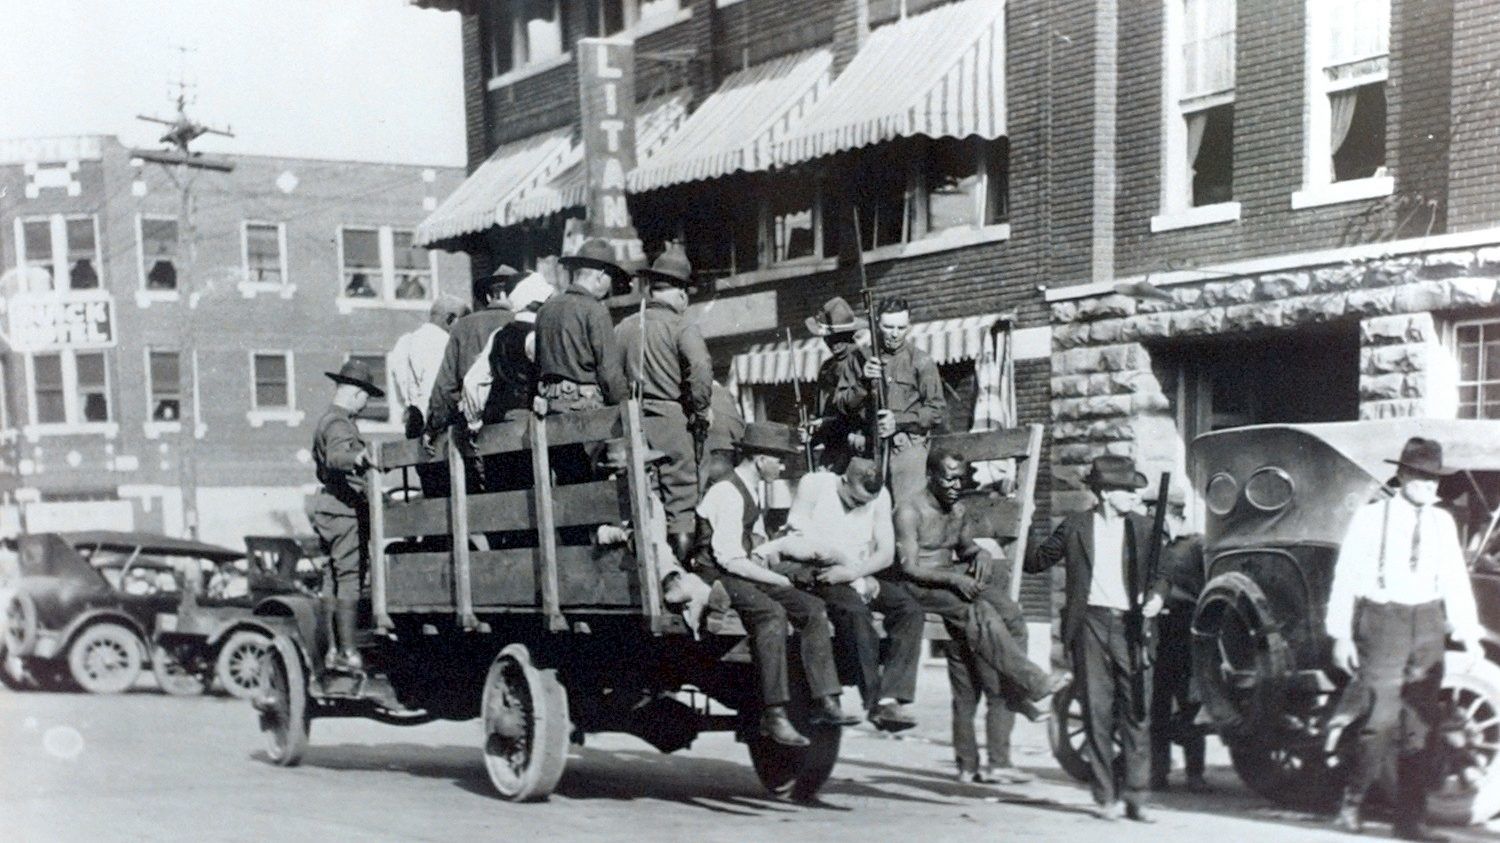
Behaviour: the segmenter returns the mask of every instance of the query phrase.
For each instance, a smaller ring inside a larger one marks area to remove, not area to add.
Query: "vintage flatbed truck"
[[[368,637],[360,646],[366,667],[362,677],[324,669],[329,633],[326,606],[315,598],[288,596],[261,606],[257,618],[273,639],[261,669],[263,692],[255,701],[271,761],[294,766],[307,750],[311,721],[325,717],[364,717],[397,724],[480,718],[484,764],[499,795],[514,802],[546,798],[561,778],[569,746],[591,732],[633,733],[665,753],[688,747],[701,731],[731,731],[747,745],[757,777],[775,795],[804,800],[813,798],[833,770],[840,744],[839,729],[811,727],[794,700],[792,715],[812,745],[794,751],[759,736],[756,684],[742,628],[732,613],[709,616],[697,638],[661,602],[658,565],[649,541],[601,547],[590,540],[599,524],[648,523],[648,479],[639,405],[632,400],[616,408],[488,426],[464,449],[446,442],[438,462],[411,441],[383,444],[368,475],[371,558]],[[975,509],[989,515],[1003,541],[1025,541],[1021,524],[1029,521],[1041,429],[1034,427],[952,437],[952,445],[972,457],[1017,459],[1020,494],[991,498]],[[448,477],[449,496],[393,501],[381,489],[386,473],[419,470]],[[509,460],[532,481],[519,489],[471,494],[466,469],[480,460]],[[626,468],[606,478],[581,469],[604,442],[621,436],[626,441]],[[493,549],[477,550],[469,537],[480,534]],[[800,665],[792,664],[794,689],[800,686]]]

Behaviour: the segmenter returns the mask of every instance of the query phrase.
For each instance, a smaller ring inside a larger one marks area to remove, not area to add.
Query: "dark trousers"
[[[1004,695],[995,695],[987,691],[980,672],[989,669],[961,637],[953,637],[950,629],[950,640],[947,647],[946,658],[952,698],[952,739],[956,760],[961,771],[976,771],[979,767],[978,743],[975,728],[975,721],[981,695],[985,702],[985,733],[988,764],[992,767],[1011,767],[1010,736],[1014,727],[1015,715]],[[1022,652],[1026,649],[1027,635],[1023,619],[1017,636],[1014,630],[1010,630]]]
[[[1150,668],[1143,671],[1138,691],[1146,698],[1135,706],[1136,681],[1125,614],[1114,610],[1090,606],[1072,644],[1076,688],[1082,688],[1086,738],[1086,754],[1092,770],[1092,788],[1095,801],[1104,806],[1122,797],[1129,803],[1140,804],[1149,783],[1149,738],[1147,720],[1139,714],[1150,707],[1151,683]],[[1115,763],[1117,754],[1123,754],[1123,779]]]
[[[950,589],[907,582],[906,586],[925,611],[939,615],[953,640],[962,641],[973,650],[978,660],[985,664],[993,664],[1000,674],[999,681],[1015,686],[1026,700],[1040,700],[1048,694],[1050,676],[1046,670],[1030,661],[1026,651],[1024,618],[1017,604],[998,589],[985,589],[979,597],[996,610],[1003,622],[990,630],[985,642],[967,641],[970,604]],[[982,681],[982,677],[976,674],[976,681]]]
[[[729,595],[731,606],[739,616],[750,637],[752,655],[759,678],[762,702],[766,705],[786,705],[790,700],[787,640],[788,623],[799,632],[800,654],[811,697],[817,698],[838,694],[841,688],[834,661],[828,616],[823,600],[793,587],[762,584],[723,572],[718,578]]]
[[[917,668],[920,660],[921,643],[925,620],[924,612],[908,592],[898,587],[889,589],[882,583],[880,594],[868,605],[850,585],[819,585],[809,591],[823,600],[837,640],[835,655],[841,683],[858,687],[864,707],[869,709],[886,696],[904,703],[914,700]],[[888,647],[882,670],[881,641],[874,625],[872,610],[882,612]]]
[[[692,533],[696,522],[694,511],[699,499],[699,479],[693,439],[688,429],[682,406],[678,402],[650,399],[644,402],[642,423],[647,445],[663,452],[667,457],[659,471],[669,533]]]
[[[1357,805],[1377,778],[1394,773],[1395,799],[1393,810],[1397,827],[1415,825],[1423,820],[1426,794],[1434,780],[1436,755],[1433,745],[1441,720],[1440,690],[1443,674],[1445,619],[1440,601],[1414,605],[1361,602],[1355,611],[1354,638],[1360,664],[1356,679],[1372,696],[1371,710],[1358,735],[1346,798]]]
[[[1157,657],[1153,667],[1153,691],[1150,720],[1151,746],[1151,780],[1165,784],[1171,765],[1171,748],[1174,743],[1182,746],[1187,776],[1191,779],[1202,778],[1205,767],[1205,736],[1201,729],[1193,725],[1199,706],[1191,692],[1191,625],[1193,608],[1191,604],[1176,603],[1157,619],[1158,627]]]

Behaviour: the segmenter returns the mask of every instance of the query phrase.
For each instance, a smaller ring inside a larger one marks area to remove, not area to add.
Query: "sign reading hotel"
[[[589,235],[606,239],[614,246],[618,258],[634,261],[642,260],[644,255],[626,205],[626,174],[636,166],[633,42],[600,38],[584,38],[577,42],[581,127],[587,190],[586,207]]]
[[[16,352],[46,352],[67,349],[81,350],[113,347],[116,342],[113,320],[113,300],[108,294],[97,292],[80,293],[32,293],[13,296],[7,303],[10,345]]]

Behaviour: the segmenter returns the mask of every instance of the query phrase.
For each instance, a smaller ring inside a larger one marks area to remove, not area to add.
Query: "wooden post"
[[[373,622],[378,632],[390,633],[394,626],[388,612],[387,577],[387,562],[384,550],[384,522],[383,473],[379,466],[373,463],[365,471],[367,504],[369,516],[369,557],[371,569],[371,594]]]
[[[529,423],[533,473],[533,491],[536,509],[536,526],[538,537],[536,577],[540,587],[542,607],[549,631],[558,632],[567,630],[567,623],[561,611],[559,578],[557,564],[557,537],[553,505],[549,447],[545,419],[533,416]]]
[[[640,412],[640,404],[634,400],[627,400],[623,407],[624,428],[628,445],[628,477],[630,490],[639,582],[643,610],[652,634],[661,634],[665,629],[665,618],[662,608],[659,573],[653,553],[652,526],[650,521],[649,488],[644,460],[646,446]]]
[[[1020,496],[1021,504],[1018,525],[1018,535],[1013,546],[1012,572],[1009,587],[1011,600],[1019,600],[1023,568],[1031,524],[1035,511],[1035,487],[1038,474],[1044,427],[1038,423],[1029,426],[1027,453],[1018,481],[1017,492]]]
[[[475,614],[473,605],[467,503],[467,496],[465,462],[458,448],[456,435],[450,430],[448,437],[447,452],[447,465],[450,477],[450,515],[452,552],[455,569],[455,586],[459,624],[464,631],[477,631],[481,626]]]

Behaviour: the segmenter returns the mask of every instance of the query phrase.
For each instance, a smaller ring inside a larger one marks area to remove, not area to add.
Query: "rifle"
[[[1144,617],[1143,604],[1132,585],[1131,600],[1132,604],[1130,636],[1132,640],[1133,682],[1132,706],[1137,718],[1145,718],[1145,673],[1154,663],[1155,626],[1151,619]],[[1165,537],[1165,521],[1171,476],[1169,472],[1163,472],[1160,477],[1156,502],[1153,514],[1153,523],[1146,555],[1144,582],[1149,586],[1156,578]]]
[[[792,380],[800,427],[808,435],[808,439],[803,444],[803,453],[807,463],[805,471],[810,472],[814,470],[814,446],[808,429],[809,423],[808,409],[804,403],[799,380],[793,372]],[[789,326],[785,330],[790,356],[793,346],[793,339],[792,330]]]
[[[852,210],[853,228],[856,248],[855,252],[863,302],[866,312],[873,359],[880,361],[880,337],[873,291],[870,286],[863,258],[862,234],[857,204]],[[871,420],[871,453],[875,460],[879,476],[884,480],[888,468],[890,443],[878,434],[878,414],[887,409],[887,387],[883,366],[878,381],[874,386],[875,410]]]

